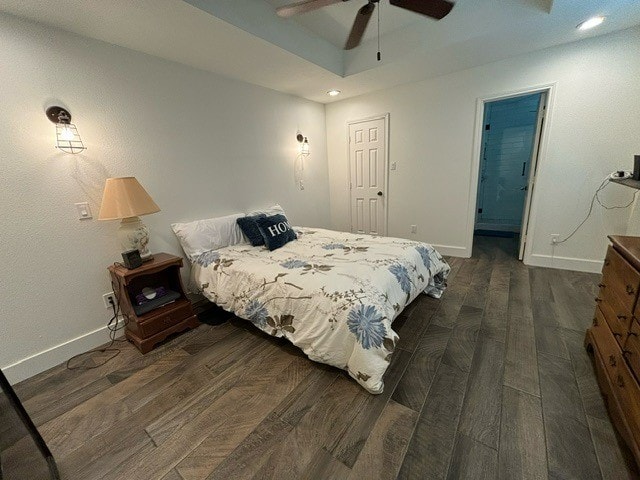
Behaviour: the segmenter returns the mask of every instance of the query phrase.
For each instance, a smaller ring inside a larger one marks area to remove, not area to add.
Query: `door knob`
[[[377,194],[379,196],[383,196],[383,192],[382,191],[378,191]]]

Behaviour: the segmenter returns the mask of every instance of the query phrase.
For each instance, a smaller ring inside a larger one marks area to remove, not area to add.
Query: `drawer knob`
[[[626,289],[627,294],[631,295],[635,293],[635,289],[630,285],[628,285],[627,284]]]
[[[604,265],[605,267],[610,265],[610,260],[606,259],[604,263]]]
[[[625,384],[623,377],[620,375],[618,375],[617,380],[617,384],[620,388],[624,388]]]
[[[603,288],[607,287],[606,286],[605,284],[601,283],[600,284],[599,282],[598,287]]]
[[[627,318],[627,316],[625,315],[617,315],[617,318],[620,320],[626,320]]]
[[[613,333],[614,337],[620,337],[621,339],[622,335],[622,334],[615,332]]]
[[[598,326],[598,322],[597,317],[594,317],[593,320],[593,326]]]
[[[597,302],[601,302],[602,300],[601,298],[597,297],[595,297],[595,301]]]
[[[617,363],[616,361],[616,357],[614,355],[610,355],[609,358],[609,362],[610,366],[615,367]]]

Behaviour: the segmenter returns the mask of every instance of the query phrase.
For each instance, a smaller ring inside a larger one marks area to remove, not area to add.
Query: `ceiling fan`
[[[443,18],[450,12],[455,4],[447,0],[389,0],[389,4],[439,20]],[[368,0],[368,3],[359,9],[346,43],[344,49],[349,50],[355,48],[360,44],[368,24],[375,10],[376,5],[380,0]],[[286,18],[319,9],[329,5],[335,4],[350,0],[304,0],[295,3],[277,8],[276,12],[280,16]]]

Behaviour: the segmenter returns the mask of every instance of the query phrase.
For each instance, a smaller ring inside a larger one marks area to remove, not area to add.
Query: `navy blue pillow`
[[[271,251],[281,247],[291,241],[297,239],[297,236],[289,224],[287,218],[281,214],[276,214],[276,215],[257,218],[256,222],[261,233],[267,248]]]
[[[264,239],[256,222],[257,219],[266,217],[266,214],[260,214],[253,216],[249,216],[238,218],[236,221],[241,230],[244,234],[249,240],[252,246],[257,246],[264,245],[265,243]]]

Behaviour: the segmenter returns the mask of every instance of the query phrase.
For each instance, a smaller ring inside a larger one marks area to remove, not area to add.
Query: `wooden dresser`
[[[640,465],[640,305],[638,299],[638,292],[640,288],[640,237],[610,236],[612,244],[608,249],[602,272],[602,276],[592,327],[588,329],[585,344],[588,350],[593,351],[597,378],[613,422],[633,453],[637,464]]]

